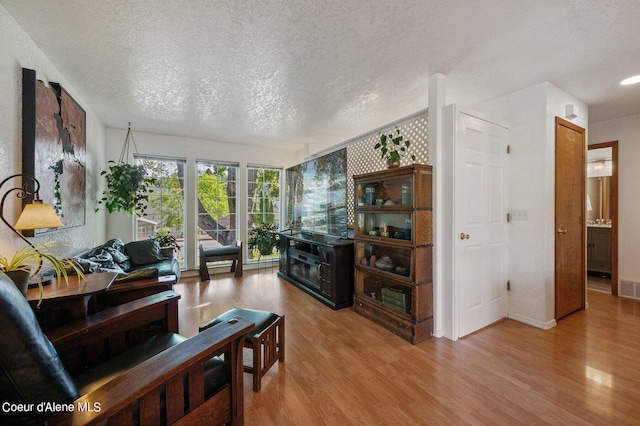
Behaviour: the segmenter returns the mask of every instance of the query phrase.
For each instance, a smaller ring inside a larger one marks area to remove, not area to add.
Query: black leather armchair
[[[107,421],[111,424],[171,424],[181,420],[191,424],[206,419],[207,424],[243,424],[242,346],[244,337],[254,326],[250,321],[235,319],[188,339],[177,334],[177,302],[180,296],[171,290],[112,308],[51,331],[48,336],[43,333],[29,304],[5,274],[0,271],[0,424],[99,424]]]

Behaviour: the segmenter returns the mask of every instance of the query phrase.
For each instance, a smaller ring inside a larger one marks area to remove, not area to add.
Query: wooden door
[[[555,180],[555,318],[559,319],[577,310],[585,308],[585,229],[586,225],[584,220],[586,167],[585,158],[585,130],[569,122],[556,117]]]
[[[465,113],[459,112],[458,136],[455,143],[454,199],[456,240],[455,257],[455,282],[458,318],[457,325],[457,337],[461,337],[486,326],[505,317],[508,311],[507,296],[507,225],[506,216],[508,208],[507,201],[508,178],[507,155],[508,130],[504,127]]]

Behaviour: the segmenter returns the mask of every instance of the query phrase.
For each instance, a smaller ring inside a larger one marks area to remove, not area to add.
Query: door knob
[[[462,233],[461,232],[459,236],[461,240],[469,239],[470,237],[470,235],[468,234]]]
[[[557,229],[557,233],[562,234],[567,234],[567,229],[563,229],[559,228]]]

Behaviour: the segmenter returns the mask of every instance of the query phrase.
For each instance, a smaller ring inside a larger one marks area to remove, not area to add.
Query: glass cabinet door
[[[380,304],[392,309],[395,313],[411,314],[412,310],[412,287],[391,279],[388,279],[377,274],[367,271],[363,271],[357,275],[356,289],[356,293],[359,297],[363,297],[373,303]]]
[[[356,189],[356,204],[358,207],[369,206],[412,206],[413,187],[411,177],[404,177],[402,178],[394,178],[371,182],[363,183],[358,183]]]
[[[355,248],[356,252],[356,261],[360,267],[370,268],[373,270],[389,272],[400,277],[406,277],[410,279],[413,275],[411,269],[411,258],[412,252],[410,248],[394,247],[358,241]]]
[[[356,237],[381,237],[385,239],[405,240],[412,241],[412,216],[410,212],[395,213],[389,212],[359,212],[357,215]]]

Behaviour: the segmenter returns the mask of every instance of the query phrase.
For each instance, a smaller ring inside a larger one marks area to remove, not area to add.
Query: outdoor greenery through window
[[[279,230],[280,220],[280,202],[281,170],[279,169],[256,166],[248,166],[248,172],[247,185],[248,191],[247,234],[251,237],[251,230],[268,224],[273,225],[271,229]],[[269,250],[261,254],[258,248],[248,249],[248,260],[251,260],[277,257],[277,251],[273,250]]]
[[[197,203],[198,233],[196,244],[202,243],[204,248],[235,245],[238,238],[237,221],[237,201],[236,188],[238,169],[238,164],[232,164],[198,160],[196,164],[197,173],[198,197]]]
[[[183,266],[184,254],[182,248],[184,244],[184,214],[185,210],[184,179],[185,161],[180,159],[172,159],[141,156],[136,156],[136,165],[144,165],[146,175],[155,179],[154,191],[149,193],[145,217],[137,217],[136,240],[142,240],[162,236],[166,238],[160,241],[162,246],[168,246],[163,241],[169,240],[168,236],[174,237],[174,251],[169,250],[179,261]]]

